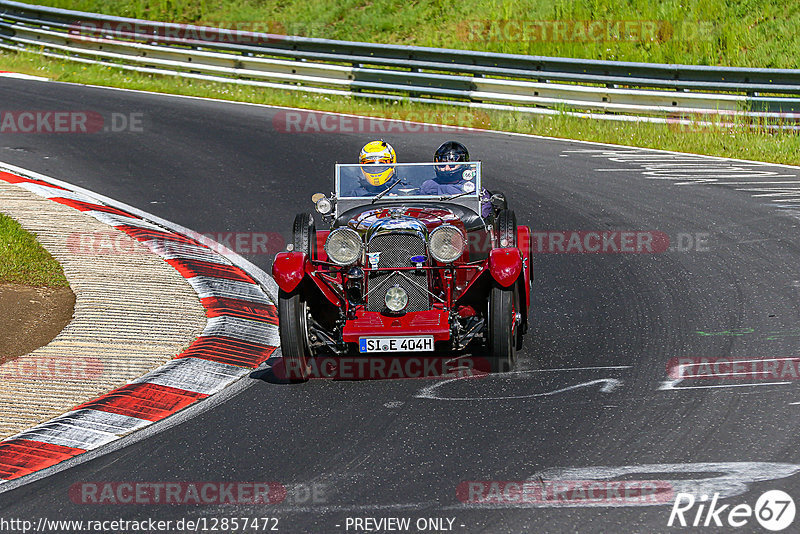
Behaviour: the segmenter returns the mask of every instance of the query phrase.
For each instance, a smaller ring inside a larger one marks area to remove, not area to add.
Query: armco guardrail
[[[90,63],[113,64],[119,68],[218,81],[294,90],[393,100],[400,99],[490,109],[504,109],[537,113],[590,112],[596,117],[635,120],[631,115],[643,116],[644,120],[665,121],[665,117],[704,114],[790,119],[800,118],[800,98],[789,96],[800,94],[800,70],[673,65],[570,59],[316,39],[123,18],[0,0],[0,48],[37,50],[44,55]]]

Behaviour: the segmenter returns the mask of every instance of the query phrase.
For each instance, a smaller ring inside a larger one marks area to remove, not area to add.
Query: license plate
[[[417,336],[413,337],[381,337],[359,338],[359,353],[384,352],[398,352],[421,351],[433,351],[434,347],[434,340],[433,336]]]

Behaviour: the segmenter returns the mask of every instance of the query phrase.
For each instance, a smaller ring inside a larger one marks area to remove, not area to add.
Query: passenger
[[[468,167],[457,163],[470,161],[468,149],[462,144],[454,141],[447,141],[438,148],[434,155],[434,162],[445,163],[445,165],[437,165],[435,169],[436,177],[426,181],[421,185],[419,195],[455,195],[467,192],[471,192],[464,185],[473,183],[463,177],[463,172]],[[486,219],[492,216],[493,212],[491,201],[491,193],[483,187],[480,194],[481,202],[481,216]]]

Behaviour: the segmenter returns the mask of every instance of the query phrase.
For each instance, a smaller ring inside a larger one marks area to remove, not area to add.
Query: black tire
[[[519,312],[516,288],[493,287],[490,297],[489,310],[489,359],[491,372],[505,372],[513,370],[516,361],[517,336],[518,322],[515,315]]]
[[[499,212],[495,222],[495,231],[497,238],[497,247],[517,247],[517,226],[515,214],[513,210],[504,209]]]
[[[308,360],[310,356],[307,339],[307,322],[306,318],[307,308],[306,304],[298,290],[291,294],[280,290],[279,295],[278,309],[279,317],[279,331],[286,378],[293,382],[304,382],[308,380],[310,370]]]
[[[316,233],[314,219],[310,213],[301,213],[296,215],[293,225],[293,250],[299,252],[303,252],[311,259],[315,259],[316,241]]]
[[[526,318],[522,317],[519,323],[515,328],[515,349],[518,353],[522,349],[523,341],[523,324]],[[524,282],[522,282],[514,286],[514,290],[516,295],[517,311],[522,315],[524,306],[522,304],[524,297]]]

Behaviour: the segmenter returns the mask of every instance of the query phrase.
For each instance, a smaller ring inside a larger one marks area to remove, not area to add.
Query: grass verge
[[[0,212],[0,283],[10,283],[29,286],[57,288],[68,287],[68,282],[64,275],[61,265],[39,244],[34,235],[26,231],[14,220]]]
[[[800,4],[775,0],[487,0],[417,0],[410,2],[391,0],[338,0],[331,2],[316,0],[114,0],[42,0],[35,3],[70,9],[138,18],[215,26],[323,38],[591,59],[756,67],[798,68],[800,44]]]

